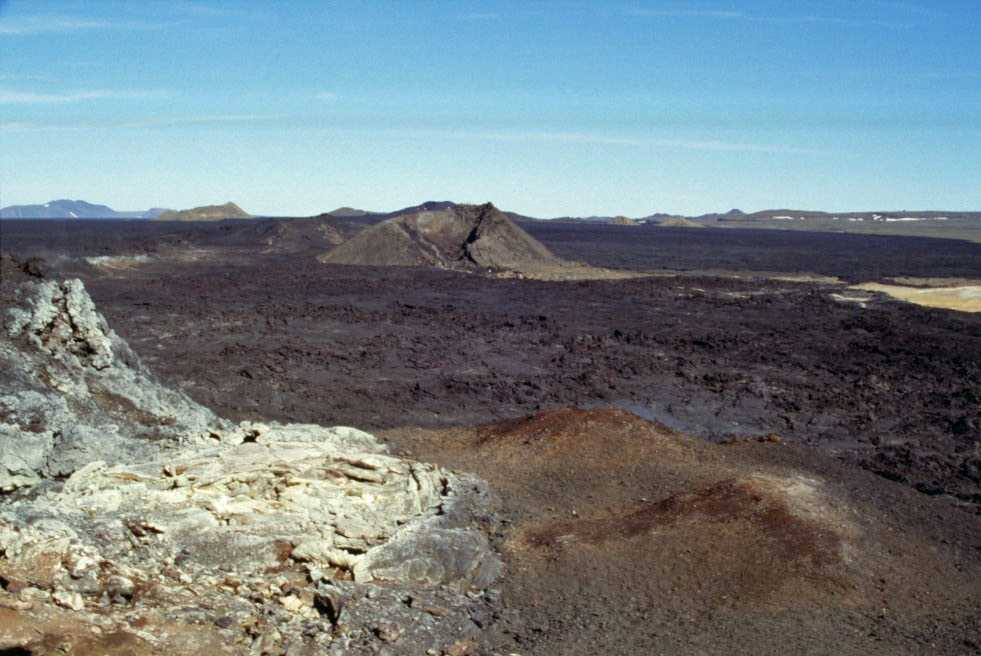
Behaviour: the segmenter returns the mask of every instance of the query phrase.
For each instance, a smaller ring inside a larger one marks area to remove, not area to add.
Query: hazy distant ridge
[[[152,208],[148,210],[128,211],[117,211],[105,205],[95,204],[80,200],[58,199],[43,204],[29,205],[16,205],[0,208],[0,218],[41,219],[151,219],[156,217],[167,210],[163,208]]]

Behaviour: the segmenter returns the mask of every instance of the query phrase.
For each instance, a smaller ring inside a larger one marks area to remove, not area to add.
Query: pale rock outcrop
[[[0,347],[0,486],[7,494],[0,507],[0,607],[17,611],[11,628],[0,631],[0,648],[25,648],[53,636],[73,645],[97,635],[124,635],[134,641],[134,652],[283,653],[323,653],[326,648],[371,652],[377,639],[416,654],[420,645],[444,646],[477,630],[470,618],[490,601],[475,591],[490,586],[502,568],[478,524],[493,526],[489,491],[480,480],[393,456],[372,435],[352,428],[226,422],[184,395],[160,385],[98,313],[80,281],[28,283],[21,289],[21,306],[8,310]]]
[[[181,393],[162,386],[96,311],[80,280],[52,281],[24,285],[20,290],[22,305],[5,312],[0,351],[0,491],[37,484],[43,478],[62,477],[93,460],[124,462],[145,459],[182,444],[214,442],[213,433],[230,425]]]

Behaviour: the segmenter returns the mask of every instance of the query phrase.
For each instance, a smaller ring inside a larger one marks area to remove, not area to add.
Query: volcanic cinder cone
[[[320,257],[323,263],[377,266],[427,266],[468,271],[495,271],[532,272],[549,268],[570,266],[570,264],[552,254],[546,247],[529,235],[491,204],[481,205],[459,205],[439,211],[424,211],[395,217],[366,230],[356,237]]]

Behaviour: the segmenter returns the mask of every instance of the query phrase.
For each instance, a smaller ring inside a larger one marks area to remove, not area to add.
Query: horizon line
[[[831,210],[827,209],[807,209],[785,205],[781,206],[770,206],[748,211],[736,207],[723,211],[712,211],[697,213],[670,212],[656,209],[648,214],[640,216],[632,216],[621,213],[593,213],[580,215],[566,214],[555,214],[548,216],[537,216],[503,208],[492,201],[474,202],[463,202],[430,199],[415,204],[402,206],[392,210],[368,210],[348,204],[341,204],[330,210],[316,212],[309,214],[292,214],[250,213],[252,219],[280,219],[313,218],[345,208],[363,212],[367,215],[385,215],[430,204],[475,205],[490,204],[502,212],[537,220],[607,218],[624,217],[637,220],[656,215],[666,215],[687,218],[695,218],[733,214],[749,216],[766,212],[819,213],[832,217],[836,215],[874,214],[950,213],[961,214],[981,214],[981,208],[964,210],[945,207],[934,208],[858,209]],[[14,208],[44,206],[59,202],[78,202],[108,207],[112,212],[144,212],[154,209],[172,209],[164,205],[154,204],[146,208],[119,210],[107,203],[87,201],[83,199],[57,198],[45,202],[33,203],[19,203],[0,206],[0,212]],[[60,217],[0,217],[6,220],[52,220]],[[186,209],[227,204],[233,202],[241,207],[236,201],[202,203]],[[108,217],[101,217],[93,219],[68,218],[64,220],[98,220],[102,218],[114,220],[128,220]],[[142,217],[129,220],[149,220]]]

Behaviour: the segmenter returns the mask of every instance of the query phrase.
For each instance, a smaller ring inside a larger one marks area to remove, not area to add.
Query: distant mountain
[[[643,217],[639,220],[649,223],[658,223],[669,219],[680,218],[688,218],[681,215],[675,214],[657,212]]]
[[[326,213],[320,216],[326,216],[338,218],[353,218],[366,216],[375,213],[355,208],[344,206]]]
[[[254,218],[233,202],[229,202],[222,205],[203,206],[179,211],[168,210],[160,214],[157,219],[163,221],[213,221],[232,218]]]
[[[583,216],[561,216],[544,219],[522,215],[511,212],[505,212],[511,219],[519,222],[526,221],[537,221],[544,220],[563,223],[619,225],[624,226],[636,226],[641,225],[650,217],[638,218],[632,218],[624,215],[606,216],[597,215]]]
[[[981,212],[896,210],[832,212],[792,209],[767,209],[750,213],[733,210],[726,213],[713,213],[685,219],[693,224],[707,227],[794,230],[845,233],[893,235],[962,239],[981,243]],[[647,220],[658,225],[688,225],[678,221],[672,222]]]
[[[391,218],[404,215],[415,214],[421,212],[438,212],[456,207],[457,203],[450,201],[427,201],[421,204],[386,213],[383,214],[387,218]]]
[[[738,209],[732,209],[725,213],[710,213],[694,217],[686,217],[701,220],[708,220],[725,221],[738,220],[747,216],[744,212]]]
[[[144,211],[117,211],[105,205],[95,204],[80,200],[58,199],[43,204],[33,205],[9,206],[0,209],[0,218],[41,219],[130,219],[155,218],[166,210],[162,208],[154,208]]]

